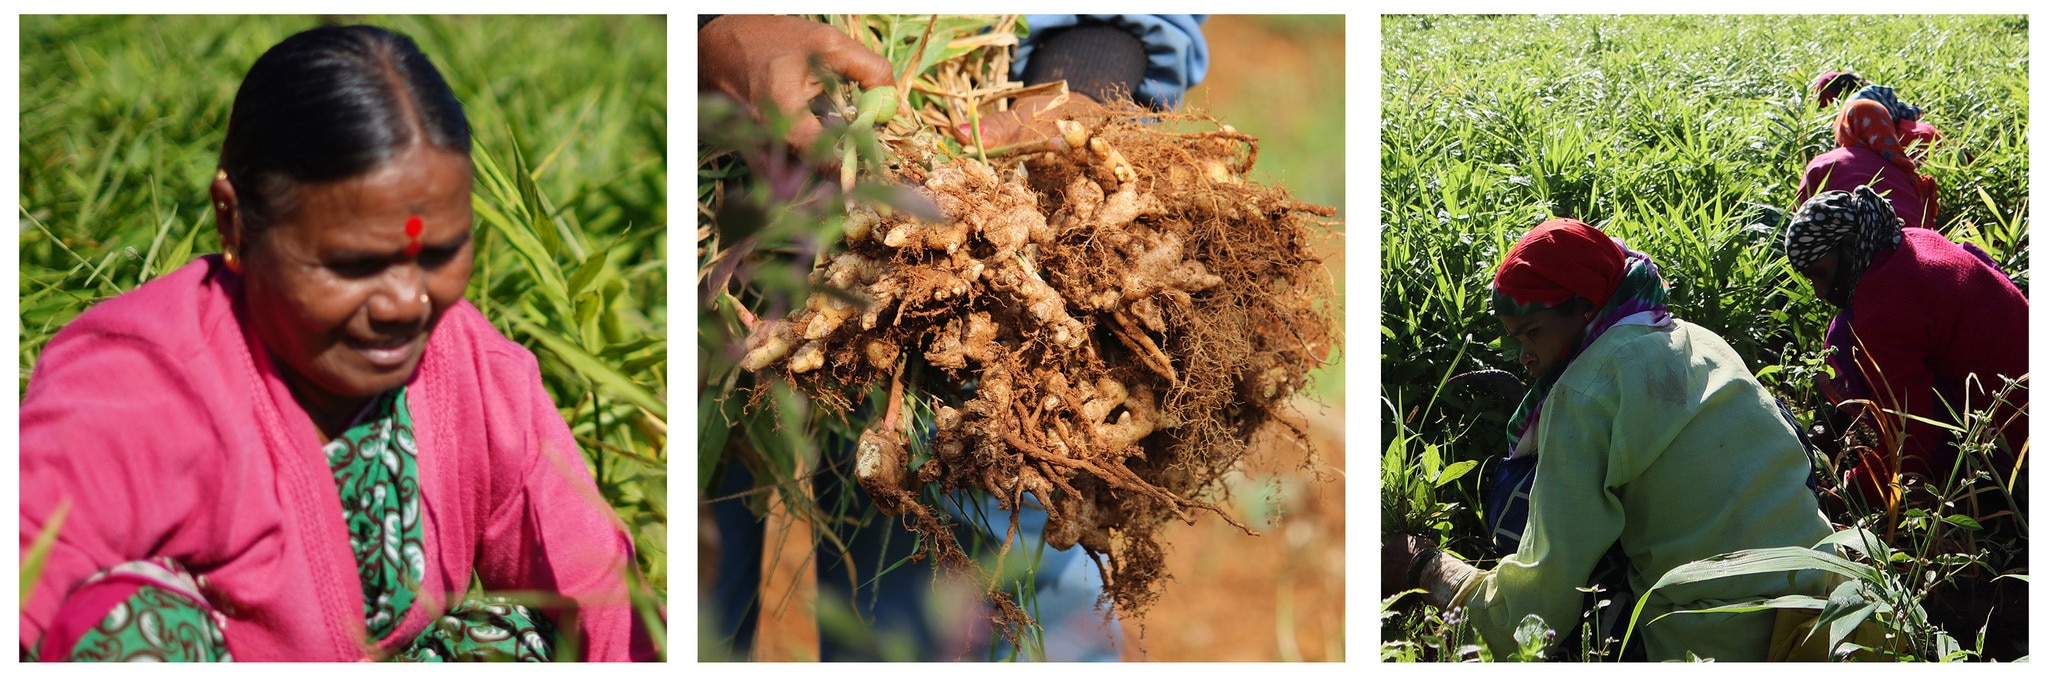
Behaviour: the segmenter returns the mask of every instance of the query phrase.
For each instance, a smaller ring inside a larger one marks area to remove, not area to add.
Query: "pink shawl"
[[[492,592],[557,592],[575,604],[586,660],[621,660],[654,656],[627,600],[625,570],[633,561],[632,542],[599,495],[569,431],[543,387],[534,356],[502,335],[467,301],[445,313],[409,386],[418,445],[426,560],[422,596],[386,641],[366,647],[361,592],[334,481],[324,462],[316,431],[245,324],[236,277],[209,256],[90,309],[60,331],[40,355],[21,405],[21,546],[25,552],[61,502],[71,506],[41,577],[22,606],[20,642],[30,647],[50,625],[65,596],[89,575],[123,562],[153,556],[172,556],[203,578],[203,591],[226,616],[225,641],[237,661],[352,661],[385,655],[409,641],[466,591],[473,571]]]

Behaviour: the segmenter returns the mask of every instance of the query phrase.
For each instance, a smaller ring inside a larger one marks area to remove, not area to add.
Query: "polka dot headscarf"
[[[1861,276],[1874,255],[1895,248],[1902,240],[1902,226],[1888,200],[1867,186],[1858,186],[1852,191],[1829,191],[1818,194],[1801,206],[1786,230],[1785,249],[1788,258],[1795,269],[1804,269],[1831,252],[1840,254],[1833,285],[1826,300],[1838,307],[1848,309]]]
[[[1900,126],[1901,122],[1917,119],[1920,113],[1918,108],[1899,104],[1889,88],[1872,86],[1866,88],[1840,110],[1833,125],[1834,138],[1841,148],[1862,148],[1876,153],[1901,173],[1903,178],[1915,186],[1925,222],[1932,223],[1938,210],[1938,187],[1934,178],[1919,173],[1918,161],[1913,153],[1907,151],[1907,142],[1917,140],[1931,144],[1940,134],[1922,135]],[[1927,145],[1920,145],[1917,153],[1924,155],[1927,151]],[[1922,126],[1925,131],[1933,128]]]
[[[1846,104],[1838,113],[1833,129],[1837,144],[1842,147],[1860,147],[1876,152],[1887,161],[1907,173],[1917,175],[1917,164],[1908,154],[1904,146],[1906,140],[1899,131],[1896,120],[1882,103],[1866,99],[1857,99]]]

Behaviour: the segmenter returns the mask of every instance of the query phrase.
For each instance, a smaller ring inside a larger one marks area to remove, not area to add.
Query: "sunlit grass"
[[[1474,558],[1490,556],[1474,498],[1505,446],[1501,430],[1516,400],[1477,386],[1445,385],[1447,376],[1490,368],[1521,374],[1486,307],[1490,278],[1502,254],[1523,232],[1550,217],[1571,217],[1592,223],[1656,259],[1670,285],[1672,313],[1725,337],[1765,385],[1810,422],[1824,401],[1814,389],[1823,330],[1832,313],[1787,266],[1779,249],[1783,216],[1796,210],[1794,193],[1806,161],[1834,145],[1828,127],[1832,112],[1814,108],[1807,85],[1821,72],[1847,69],[1894,88],[1948,136],[1923,169],[1941,185],[1941,231],[1953,240],[1977,242],[2001,264],[2023,291],[2028,287],[2027,21],[2024,17],[1726,16],[1403,16],[1384,19],[1381,88],[1381,349],[1385,482],[1404,491],[1382,501],[1390,525],[1423,526],[1455,552]],[[1443,469],[1468,460],[1479,468],[1424,495],[1411,489]],[[1425,641],[1409,635],[1383,654],[1417,658]],[[1455,642],[1431,658],[1459,659]],[[1410,619],[1400,631],[1441,625]]]

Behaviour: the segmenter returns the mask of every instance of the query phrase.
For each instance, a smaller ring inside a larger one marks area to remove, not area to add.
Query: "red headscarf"
[[[1846,104],[1838,114],[1833,127],[1835,139],[1840,147],[1859,147],[1875,151],[1893,165],[1905,171],[1918,188],[1927,205],[1926,213],[1931,222],[1936,210],[1936,197],[1937,187],[1932,177],[1919,175],[1916,160],[1907,153],[1904,143],[1909,139],[1884,104],[1870,99],[1857,99]]]
[[[1607,302],[1623,278],[1626,260],[1623,250],[1597,228],[1573,219],[1553,219],[1538,226],[1523,236],[1504,258],[1494,278],[1494,290],[1520,306],[1555,306],[1576,297],[1587,298],[1598,308]],[[1496,307],[1496,313],[1505,314],[1504,309]]]

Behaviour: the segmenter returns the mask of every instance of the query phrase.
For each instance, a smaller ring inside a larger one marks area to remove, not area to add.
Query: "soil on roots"
[[[1169,518],[1192,524],[1204,510],[1250,533],[1217,504],[1226,489],[1223,479],[1258,442],[1308,447],[1307,431],[1279,405],[1305,385],[1306,374],[1323,363],[1336,340],[1333,280],[1311,245],[1335,210],[1292,200],[1285,191],[1243,180],[1257,156],[1256,139],[1199,116],[1167,115],[1167,122],[1208,121],[1214,129],[1187,133],[1165,132],[1156,113],[1122,109],[1061,123],[1061,141],[987,165],[969,159],[941,157],[914,143],[894,144],[896,179],[915,187],[944,217],[934,221],[857,205],[846,220],[846,251],[827,258],[811,275],[818,292],[788,318],[757,324],[750,339],[746,367],[788,379],[824,407],[844,411],[871,389],[901,378],[905,359],[921,360],[934,376],[908,385],[934,399],[929,451],[911,451],[895,403],[856,446],[856,475],[879,506],[930,538],[937,556],[949,563],[966,560],[930,505],[918,501],[926,486],[988,490],[1008,509],[1030,504],[1047,510],[1046,542],[1061,549],[1082,546],[1102,570],[1106,596],[1123,617],[1142,619],[1167,573],[1158,530]],[[1024,617],[1006,597],[998,598],[998,617],[1013,623]]]

